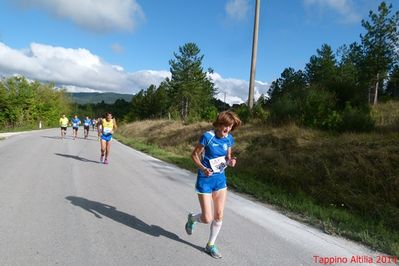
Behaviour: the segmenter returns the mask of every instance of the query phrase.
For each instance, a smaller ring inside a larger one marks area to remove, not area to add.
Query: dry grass
[[[378,131],[366,134],[350,133],[335,135],[320,131],[300,128],[294,125],[279,127],[273,127],[263,124],[254,124],[248,123],[233,133],[236,140],[234,151],[238,158],[237,167],[229,170],[228,182],[231,187],[287,209],[311,217],[307,220],[317,220],[316,224],[321,224],[325,231],[340,234],[358,240],[389,253],[399,255],[399,192],[399,137],[397,133],[389,131]],[[191,151],[203,132],[211,129],[211,124],[204,122],[186,125],[177,121],[156,120],[158,121],[142,121],[122,126],[119,131],[120,135],[148,145],[154,145],[171,154],[160,156],[192,170],[193,165],[189,158]]]
[[[399,129],[399,102],[397,101],[389,101],[385,103],[380,103],[375,106],[372,107],[372,116],[373,118],[376,123],[377,128],[381,129],[398,131]]]

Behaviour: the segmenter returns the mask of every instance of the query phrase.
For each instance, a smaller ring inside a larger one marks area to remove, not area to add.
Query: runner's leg
[[[198,194],[198,196],[201,208],[201,213],[193,214],[195,213],[189,213],[185,227],[186,233],[191,236],[193,232],[195,227],[196,223],[210,223],[212,220],[212,199],[211,194]]]
[[[201,209],[201,213],[199,221],[203,223],[207,224],[211,223],[213,219],[212,210],[212,198],[211,194],[198,194],[198,198],[200,203]]]
[[[106,147],[105,160],[107,160],[109,156],[111,147],[111,141],[107,141],[109,142],[106,142]]]
[[[216,239],[218,235],[222,225],[223,216],[227,193],[227,189],[223,189],[212,193],[212,195],[214,206],[214,220],[212,221],[209,240],[208,245],[214,245]]]
[[[223,258],[221,254],[214,243],[220,231],[222,224],[223,215],[226,198],[227,192],[226,188],[212,193],[212,195],[214,206],[214,219],[211,224],[210,231],[210,235],[209,240],[205,248],[205,252],[207,253],[214,258],[218,259]]]
[[[106,141],[101,139],[101,154],[100,161],[103,162],[104,158],[105,151],[106,147]]]

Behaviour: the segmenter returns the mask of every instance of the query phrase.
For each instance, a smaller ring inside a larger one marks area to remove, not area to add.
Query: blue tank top
[[[229,134],[225,137],[218,137],[213,130],[204,133],[200,138],[199,142],[204,148],[204,155],[201,161],[204,166],[210,169],[212,169],[213,173],[211,177],[213,176],[224,175],[224,170],[226,167],[226,157],[228,152],[228,148],[232,147],[234,144],[234,140],[233,135]],[[200,169],[197,174],[201,177],[206,177]]]

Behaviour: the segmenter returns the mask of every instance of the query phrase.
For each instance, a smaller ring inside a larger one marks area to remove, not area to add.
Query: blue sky
[[[125,93],[134,93],[153,84],[158,84],[166,77],[170,75],[168,62],[181,45],[188,42],[196,42],[205,56],[203,64],[204,68],[212,67],[216,73],[212,77],[222,96],[225,91],[229,103],[245,102],[247,96],[249,75],[255,0],[171,0],[165,1],[143,0],[0,0],[0,76],[20,74],[32,79],[52,82],[71,91],[111,91]],[[285,67],[303,68],[310,58],[323,43],[330,44],[335,51],[339,46],[360,40],[359,36],[363,31],[360,20],[367,19],[369,10],[376,10],[381,0],[261,0],[261,7],[259,41],[256,78],[256,96],[266,92],[270,83],[278,77]],[[397,11],[398,1],[393,0],[385,2],[392,3]]]

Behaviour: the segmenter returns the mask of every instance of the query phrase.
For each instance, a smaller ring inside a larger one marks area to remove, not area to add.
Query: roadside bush
[[[252,112],[252,118],[257,119],[258,119],[263,122],[264,122],[268,119],[269,115],[269,112],[266,111],[261,105],[262,104],[255,104],[253,109]]]
[[[295,122],[300,123],[301,113],[301,111],[299,99],[292,99],[289,95],[285,95],[280,98],[271,104],[270,118],[270,122],[277,125],[291,122]]]
[[[208,121],[214,121],[216,119],[218,112],[217,108],[214,106],[209,106],[202,111],[201,116],[202,119]]]
[[[369,108],[365,107],[363,109],[357,108],[353,108],[348,102],[345,108],[342,112],[341,117],[342,115],[342,121],[340,125],[337,129],[340,131],[364,132],[371,131],[374,127],[375,123],[372,118],[370,112]]]
[[[302,121],[303,125],[315,128],[326,129],[332,129],[336,128],[340,120],[338,115],[335,111],[335,95],[329,91],[322,89],[312,88],[307,90],[304,102],[302,114]]]
[[[243,122],[248,122],[250,120],[251,116],[247,105],[246,105],[243,104],[238,107],[234,109],[234,111],[240,118]]]

